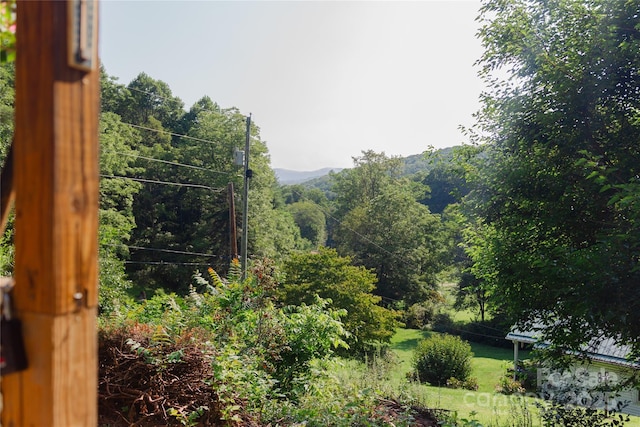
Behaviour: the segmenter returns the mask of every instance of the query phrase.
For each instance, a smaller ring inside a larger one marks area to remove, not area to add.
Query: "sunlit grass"
[[[393,377],[399,379],[406,379],[407,375],[412,369],[412,359],[414,350],[420,340],[429,336],[432,332],[399,328],[396,332],[392,339],[392,348],[394,352],[398,357],[398,363],[393,373]]]
[[[541,423],[536,403],[542,402],[532,397],[507,396],[495,392],[495,387],[509,364],[513,363],[513,351],[506,348],[497,348],[481,344],[470,343],[474,352],[472,376],[478,379],[479,389],[475,391],[418,385],[407,380],[407,375],[411,370],[413,351],[419,341],[433,332],[405,329],[398,329],[392,340],[392,349],[398,359],[391,372],[388,374],[396,390],[400,390],[413,396],[421,403],[431,408],[444,409],[457,412],[461,417],[478,419],[484,427],[496,427],[526,425],[518,422],[525,417],[531,417],[531,426],[539,427]],[[631,421],[625,425],[631,427],[640,427],[640,417],[631,417]],[[520,358],[528,357],[528,352],[520,352]]]
[[[444,305],[441,310],[448,313],[455,322],[469,322],[479,320],[479,314],[477,310],[469,309],[456,310],[452,308],[455,302],[455,294],[457,286],[456,283],[450,282],[440,284],[440,292],[444,300]]]

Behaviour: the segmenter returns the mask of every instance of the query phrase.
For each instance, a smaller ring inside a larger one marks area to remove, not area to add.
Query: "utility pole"
[[[234,193],[234,186],[232,181],[228,185],[229,212],[230,234],[230,255],[232,260],[237,259],[238,257],[237,236],[236,219]]]
[[[248,211],[249,185],[249,181],[252,176],[252,171],[249,167],[250,139],[251,113],[246,119],[246,134],[245,143],[244,166],[244,186],[243,209],[242,228],[241,251],[241,256],[242,280],[245,281],[247,274],[247,262],[248,240]]]

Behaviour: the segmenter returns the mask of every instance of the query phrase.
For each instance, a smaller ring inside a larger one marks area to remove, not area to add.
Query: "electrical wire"
[[[177,262],[155,261],[124,261],[125,264],[131,264],[154,265],[163,265],[170,266],[168,265],[190,266],[210,266],[206,263],[186,262]]]
[[[370,244],[380,250],[384,253],[394,258],[400,258],[400,256],[388,250],[375,242],[366,236],[346,226],[329,212],[319,205],[316,206],[329,218],[364,241]],[[119,176],[113,176],[100,175],[109,178],[119,178],[130,179],[135,181],[160,184],[199,188],[203,188],[221,192],[226,189],[215,189],[211,187],[195,184],[187,184],[148,180],[144,179]],[[183,138],[214,144],[219,144],[219,142],[193,137],[187,135],[156,129],[124,122],[123,123],[132,127]],[[187,167],[216,173],[233,175],[230,173],[215,171],[191,165],[187,165],[174,162],[151,158],[140,155],[127,154],[132,156],[136,156],[147,160],[170,164],[178,166]],[[170,99],[134,88],[129,88],[152,96],[156,96],[161,98]],[[295,190],[291,190],[300,196],[304,196]]]
[[[198,188],[211,190],[215,192],[222,192],[226,191],[226,188],[215,188],[199,184],[193,184],[173,182],[153,180],[125,176],[113,175],[100,174],[100,177],[114,179],[123,179],[130,180],[138,182],[151,183],[155,184],[168,185],[181,187]]]
[[[181,98],[178,97],[172,98],[154,93],[131,87],[126,87],[127,90],[130,90],[142,93],[158,98],[170,101],[174,101],[178,100],[182,102],[183,102]]]
[[[132,123],[122,122],[124,124],[132,127],[146,130],[158,133],[171,135],[177,137],[182,138],[213,144],[220,144],[220,142],[213,141],[195,137],[193,137],[186,135],[163,130],[150,128],[145,126],[130,124]]]
[[[209,257],[219,257],[219,255],[203,253],[188,251],[184,251],[167,249],[144,247],[131,245],[119,244],[105,244],[105,246],[118,247],[125,247],[130,249],[139,250],[144,250],[161,252],[177,254],[190,255]]]
[[[203,167],[187,164],[180,163],[166,160],[158,159],[151,157],[144,156],[137,153],[128,153],[116,151],[107,150],[115,154],[127,156],[140,158],[148,161],[166,164],[198,170],[219,174],[242,177],[241,173],[236,174],[229,172],[217,171]]]

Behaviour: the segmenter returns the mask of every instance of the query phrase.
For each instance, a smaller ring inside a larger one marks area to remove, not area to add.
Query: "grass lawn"
[[[498,348],[476,343],[470,343],[474,356],[472,362],[473,372],[472,376],[478,378],[479,392],[493,392],[501,377],[505,371],[508,365],[513,363],[513,354],[512,350],[503,348]],[[406,378],[406,374],[411,371],[411,367],[413,352],[419,340],[428,337],[432,332],[408,329],[398,329],[392,340],[392,348],[399,357],[400,363],[394,377],[400,378]],[[520,351],[520,358],[527,358],[528,352]]]
[[[474,343],[470,343],[474,356],[472,363],[473,373],[472,375],[478,379],[479,391],[484,392],[494,392],[496,386],[499,382],[501,378],[506,372],[507,368],[513,366],[513,349],[499,348],[481,344]],[[519,351],[519,359],[527,359],[529,356],[529,351]]]
[[[441,292],[446,302],[446,306],[449,307],[446,311],[451,317],[454,321],[467,322],[476,320],[479,316],[477,310],[468,309],[456,310],[452,309],[455,301],[455,295],[457,284],[452,282],[441,284]]]
[[[477,320],[478,317],[477,313],[473,312],[472,310],[467,309],[453,312],[451,317],[454,322],[469,322]]]
[[[419,394],[419,399],[430,407],[445,409],[458,412],[459,416],[468,418],[472,413],[474,418],[481,422],[484,427],[523,426],[528,425],[537,426],[541,425],[535,404],[538,399],[528,398],[523,399],[515,396],[506,396],[495,392],[495,387],[509,364],[513,362],[513,353],[511,349],[493,347],[480,344],[470,343],[474,354],[472,362],[473,371],[472,375],[478,379],[479,391],[473,391],[425,386],[419,386],[419,390],[413,392]],[[413,352],[419,340],[428,336],[432,332],[406,329],[398,329],[392,340],[392,348],[399,358],[399,362],[391,375],[394,381],[406,381],[406,374],[411,371]],[[626,427],[640,427],[640,418],[632,417],[631,422],[627,423]],[[528,424],[521,420],[525,417],[530,417],[532,423]],[[520,358],[527,358],[527,352],[520,352]]]
[[[411,371],[411,367],[413,352],[417,345],[418,341],[429,336],[432,332],[409,329],[398,328],[392,339],[392,348],[398,356],[400,362],[394,371],[392,376],[397,379],[405,379],[407,374]]]

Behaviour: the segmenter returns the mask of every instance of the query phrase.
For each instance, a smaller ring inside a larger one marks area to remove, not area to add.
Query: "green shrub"
[[[476,391],[479,387],[478,382],[476,377],[470,377],[463,381],[453,377],[448,379],[446,384],[448,388],[461,389]]]
[[[432,322],[432,330],[440,332],[448,332],[454,327],[454,322],[450,314],[446,312],[443,312],[436,314]]]
[[[523,360],[518,360],[515,372],[512,363],[508,363],[505,376],[509,378],[514,378],[515,373],[515,378],[525,390],[535,391],[537,388],[537,374],[538,362],[532,359],[527,359]]]
[[[373,294],[377,279],[374,273],[361,266],[353,266],[351,258],[339,256],[335,249],[320,248],[312,253],[293,253],[285,261],[283,267],[284,278],[276,292],[277,299],[284,305],[313,304],[317,296],[325,300],[330,300],[330,310],[346,310],[346,315],[340,319],[349,335],[345,340],[349,347],[349,351],[342,354],[346,356],[361,355],[374,350],[379,343],[389,343],[399,324],[400,313],[381,306],[381,297]]]
[[[422,329],[432,322],[436,314],[437,306],[434,302],[428,301],[415,304],[410,306],[405,312],[403,317],[403,321],[405,324],[405,328]]]
[[[328,308],[329,301],[317,297],[313,305],[288,306],[276,311],[275,315],[278,319],[283,332],[280,336],[281,340],[278,344],[272,342],[266,347],[273,352],[266,360],[274,365],[271,373],[279,382],[279,389],[286,393],[293,391],[299,382],[303,383],[303,390],[311,377],[311,363],[315,358],[322,359],[330,357],[338,347],[349,348],[343,338],[348,337],[348,333],[339,319],[346,314],[346,310],[335,310]]]
[[[517,380],[507,374],[502,377],[498,385],[496,385],[496,392],[501,393],[506,395],[517,394],[522,394],[526,391],[522,384]]]
[[[471,372],[471,360],[473,356],[470,345],[458,337],[444,334],[435,334],[419,342],[414,354],[413,365],[417,378],[422,382],[427,382],[433,385],[445,385],[450,378],[455,378],[462,381],[466,381],[469,377]]]

